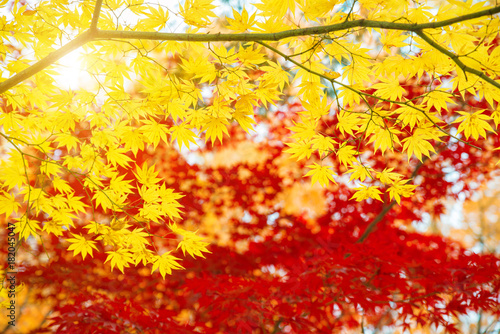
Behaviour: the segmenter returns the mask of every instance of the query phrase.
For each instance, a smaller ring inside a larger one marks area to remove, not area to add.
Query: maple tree
[[[499,313],[500,261],[493,253],[474,254],[453,240],[412,230],[412,221],[420,221],[425,211],[436,217],[443,212],[445,199],[456,196],[447,177],[452,169],[464,185],[461,194],[474,192],[473,184],[485,184],[495,173],[500,119],[499,6],[494,1],[478,2],[335,1],[315,0],[264,1],[254,4],[255,13],[242,9],[221,20],[211,0],[187,0],[177,8],[140,1],[96,1],[3,2],[1,58],[2,146],[0,210],[2,223],[15,222],[19,243],[26,305],[44,304],[39,322],[26,327],[37,332],[161,332],[165,330],[215,332],[328,332],[362,326],[407,328],[437,326],[451,332],[459,330],[454,317],[472,311]],[[57,61],[79,47],[89,82],[74,89],[63,88],[56,79],[65,69]],[[180,24],[186,33],[162,32]]]

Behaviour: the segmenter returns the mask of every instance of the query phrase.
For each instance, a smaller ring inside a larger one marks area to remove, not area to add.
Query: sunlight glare
[[[83,52],[81,48],[80,48],[66,55],[58,61],[56,69],[58,73],[54,78],[56,80],[56,84],[62,89],[77,89],[83,85],[89,79],[89,75],[84,71],[83,60],[82,62]]]

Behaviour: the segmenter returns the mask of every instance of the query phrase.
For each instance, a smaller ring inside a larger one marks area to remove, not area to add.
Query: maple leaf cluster
[[[172,248],[176,240],[156,237],[194,226],[212,243],[203,261],[183,259],[184,271],[172,271],[166,281],[159,262],[160,273],[152,276],[144,262],[133,268],[121,268],[125,274],[108,271],[116,264],[105,262],[106,254],[94,252],[94,258],[74,259],[55,235],[41,248],[30,250],[30,258],[23,259],[23,271],[19,278],[30,292],[21,293],[28,306],[25,317],[39,320],[26,321],[24,327],[34,331],[121,333],[139,331],[150,333],[173,331],[181,333],[259,332],[328,333],[337,331],[358,330],[360,326],[375,329],[384,327],[406,329],[436,327],[449,332],[459,332],[461,324],[455,316],[473,311],[491,312],[498,315],[498,292],[500,288],[500,258],[490,254],[475,254],[451,239],[438,235],[418,233],[414,226],[422,223],[427,212],[436,217],[443,212],[445,202],[451,197],[460,197],[452,189],[457,182],[464,182],[462,193],[470,193],[491,168],[492,143],[500,140],[496,134],[474,144],[486,148],[482,151],[452,140],[441,144],[449,146],[424,163],[412,159],[413,168],[418,168],[419,182],[412,197],[402,197],[399,204],[387,212],[373,231],[361,241],[362,236],[387,205],[379,201],[358,202],[354,196],[358,191],[343,183],[322,187],[311,184],[302,177],[309,167],[306,162],[292,163],[280,138],[290,134],[283,124],[293,125],[293,117],[302,106],[296,103],[257,121],[267,126],[267,138],[263,141],[256,136],[250,137],[238,127],[229,128],[232,141],[215,147],[204,147],[185,156],[162,145],[154,152],[140,151],[135,159],[139,165],[152,159],[160,166],[154,177],[163,179],[174,192],[187,194],[178,201],[184,207],[183,220],[173,225],[151,225],[147,231],[157,247]],[[414,170],[408,170],[402,162],[407,158],[403,154],[379,154],[366,158],[374,166],[390,163],[392,170],[374,179],[366,178],[367,188],[393,176],[395,171],[411,179]],[[335,131],[338,118],[326,115],[322,120],[322,132]],[[447,181],[450,165],[460,169],[459,179],[454,182]],[[190,232],[183,232],[185,246],[200,241]],[[117,231],[127,226],[115,221],[109,225]],[[192,154],[197,156],[197,163],[189,163]],[[144,179],[146,174],[134,173],[135,178]],[[86,242],[76,236],[74,245]],[[166,253],[163,261],[176,260]],[[384,194],[385,203],[391,199],[389,192]],[[87,226],[79,225],[75,231],[83,231]],[[347,168],[339,162],[335,169]],[[95,246],[87,244],[90,253]],[[100,240],[99,247],[105,246],[104,240]],[[420,86],[414,85],[417,94]]]

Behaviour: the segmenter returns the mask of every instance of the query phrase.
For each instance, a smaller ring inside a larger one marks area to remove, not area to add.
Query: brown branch
[[[92,33],[93,32],[97,31],[97,26],[99,18],[103,0],[97,0],[96,3],[92,17],[92,21],[89,29]]]
[[[411,31],[416,32],[425,29],[429,29],[438,28],[484,16],[489,16],[500,13],[500,6],[446,20],[419,24],[415,23],[402,23],[368,20],[362,19],[338,23],[331,25],[310,27],[298,29],[287,30],[275,33],[251,33],[229,34],[218,33],[216,34],[197,34],[175,33],[146,32],[136,31],[120,31],[102,30],[98,31],[96,38],[103,39],[145,39],[149,40],[174,41],[206,42],[223,41],[251,41],[255,42],[260,41],[277,41],[288,38],[293,37],[316,35],[322,35],[337,31],[346,30],[354,28],[375,28],[393,30]]]
[[[337,31],[346,30],[354,28],[376,28],[394,30],[410,31],[418,33],[425,29],[438,28],[484,16],[489,16],[500,13],[500,6],[446,20],[421,24],[411,23],[402,23],[367,20],[363,19],[343,22],[331,25],[288,30],[275,33],[207,34],[169,33],[134,31],[118,31],[98,30],[97,26],[102,0],[97,0],[90,28],[85,32],[59,49],[55,51],[33,65],[0,83],[0,94],[6,91],[52,64],[65,55],[90,41],[116,39],[134,39],[168,41],[188,41],[192,42],[235,41],[277,41],[292,37],[315,35],[322,35]],[[470,72],[476,74],[477,69]],[[483,79],[488,77],[483,73]],[[491,83],[492,79],[487,81]]]
[[[389,205],[384,208],[374,219],[367,227],[363,233],[355,243],[360,243],[364,242],[367,238],[374,230],[376,226],[385,216],[392,208],[396,203],[396,201],[392,200]],[[410,179],[414,179],[422,165],[430,158],[426,156],[427,157],[424,157],[422,161],[417,164],[410,177]]]
[[[495,87],[500,89],[500,83],[489,77],[484,73],[476,69],[474,69],[464,64],[459,58],[459,56],[449,51],[437,43],[433,40],[427,35],[421,31],[415,31],[415,33],[431,46],[435,49],[447,56],[451,58],[456,64],[464,73],[467,72],[474,74],[480,78],[486,81]]]
[[[367,227],[363,233],[358,239],[355,243],[361,243],[365,241],[368,237],[375,229],[377,225],[393,207],[397,201],[393,200],[381,211]],[[425,156],[415,167],[409,179],[414,179],[422,165],[430,158]],[[351,253],[347,253],[343,258],[347,258],[351,256]],[[437,152],[437,153],[441,152],[444,148],[444,147]]]
[[[36,63],[16,74],[10,78],[0,83],[0,94],[3,93],[23,81],[27,79],[51,65],[67,54],[80,47],[88,42],[92,39],[90,31],[86,31],[74,39],[63,46],[59,49],[53,52],[47,56]]]
[[[58,61],[58,60],[76,49],[93,40],[97,31],[97,24],[98,22],[103,0],[97,0],[92,17],[90,28],[86,31],[58,49],[39,61],[8,79],[0,83],[0,94],[13,87]]]
[[[355,243],[362,243],[374,230],[376,226],[392,208],[396,203],[396,201],[392,200],[389,205],[384,208],[375,218],[368,226],[365,230],[363,234]]]

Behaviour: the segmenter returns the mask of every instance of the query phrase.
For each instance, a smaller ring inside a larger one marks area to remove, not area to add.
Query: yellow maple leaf
[[[46,233],[51,233],[57,236],[61,236],[63,234],[64,228],[63,230],[63,225],[59,222],[55,220],[52,220],[44,222],[44,226],[43,226],[42,230],[48,232]]]
[[[239,109],[237,108],[235,112],[232,115],[234,119],[238,122],[241,127],[245,132],[249,133],[250,130],[255,131],[252,125],[252,124],[256,124],[255,120],[252,118],[253,114],[254,113],[250,110]]]
[[[408,39],[409,36],[404,33],[406,32],[397,31],[391,30],[393,31],[386,31],[383,33],[381,35],[380,41],[385,51],[390,54],[391,52],[390,48],[394,47],[398,47],[396,48],[407,46],[408,44],[404,42],[404,41]]]
[[[62,133],[57,135],[57,139],[56,140],[58,143],[57,148],[64,146],[69,151],[73,148],[77,148],[78,144],[79,146],[80,141],[77,137],[72,135],[69,133]]]
[[[378,80],[382,81],[371,86],[371,88],[376,89],[375,95],[388,99],[393,100],[397,100],[401,99],[406,92],[404,88],[400,86],[398,79],[394,78],[385,78],[383,77]]]
[[[97,249],[96,245],[95,247],[96,241],[86,240],[84,236],[80,235],[77,235],[72,233],[72,234],[74,238],[65,239],[72,244],[68,247],[68,250],[72,250],[74,251],[73,256],[75,256],[80,253],[81,253],[83,259],[85,259],[86,255],[89,254],[92,258],[93,256],[93,249]]]
[[[214,140],[219,139],[220,143],[222,143],[223,134],[229,135],[227,128],[228,122],[227,118],[223,117],[208,117],[205,122],[204,127],[203,125],[202,131],[206,130],[206,141],[211,140],[212,144],[216,141]]]
[[[315,184],[313,183],[318,182],[323,186],[324,186],[328,185],[329,181],[330,181],[336,184],[336,182],[333,177],[337,175],[332,171],[332,166],[322,166],[316,163],[312,164],[314,165],[308,165],[307,167],[311,169],[308,173],[304,175],[304,177],[311,176],[312,176],[311,184]]]
[[[155,164],[148,168],[148,166],[146,162],[145,161],[142,166],[142,168],[140,168],[136,164],[136,169],[137,173],[133,172],[136,177],[138,182],[145,185],[150,186],[155,184],[162,180],[161,179],[156,177],[159,173],[155,171]]]
[[[110,251],[105,253],[109,254],[105,262],[104,263],[110,261],[112,271],[115,266],[123,273],[124,273],[124,268],[129,267],[130,263],[133,263],[132,255],[129,250],[125,249],[119,249],[116,251]]]
[[[71,187],[67,181],[59,177],[54,177],[52,181],[52,184],[55,190],[68,194],[72,192],[73,192],[73,188]]]
[[[414,107],[413,103],[409,102],[407,104],[397,109],[396,112],[401,114],[398,117],[398,121],[401,121],[404,126],[409,125],[411,130],[417,125],[417,126],[426,119],[426,114],[418,110]],[[436,117],[436,121],[440,121]]]
[[[258,8],[261,12],[261,15],[266,16],[272,16],[280,18],[284,18],[289,9],[293,14],[295,10],[295,0],[269,0],[254,4],[254,6]]]
[[[124,167],[129,167],[129,162],[133,160],[125,154],[129,151],[127,149],[118,147],[116,146],[110,146],[107,150],[106,155],[108,162],[114,166],[118,165]]]
[[[337,113],[338,123],[336,127],[337,127],[344,136],[346,132],[352,136],[354,136],[353,130],[354,131],[358,131],[359,129],[360,120],[358,115],[354,112],[348,112],[341,110],[343,111],[341,111]]]
[[[195,255],[204,258],[202,252],[212,253],[205,247],[210,244],[207,242],[203,242],[204,238],[197,235],[196,234],[197,231],[193,232],[185,230],[179,227],[174,223],[168,227],[175,233],[182,236],[183,240],[178,245],[177,249],[180,247],[184,255],[186,251],[195,259]]]
[[[284,150],[284,152],[287,153],[291,154],[291,158],[293,158],[297,160],[298,161],[304,158],[309,158],[314,151],[315,150],[311,148],[311,142],[308,142],[300,140],[300,141],[289,143],[284,143],[291,148]]]
[[[336,154],[339,160],[343,165],[347,167],[347,165],[352,165],[356,160],[355,156],[357,155],[357,151],[356,151],[354,146],[350,145],[346,145],[344,144],[337,150]]]
[[[434,90],[428,93],[425,97],[423,101],[425,104],[426,102],[429,109],[433,106],[435,107],[438,112],[440,112],[442,108],[443,109],[447,110],[447,103],[453,104],[457,104],[450,98],[453,96],[451,93],[441,90],[439,90],[439,87]]]
[[[295,133],[291,135],[291,138],[295,138],[299,140],[308,141],[316,135],[316,129],[318,122],[318,118],[312,118],[301,115],[300,117],[300,121],[298,122],[293,121],[294,126],[287,128]]]
[[[195,26],[199,28],[208,26],[212,17],[218,17],[211,10],[217,7],[212,4],[212,0],[185,0],[184,6],[180,5],[179,10],[180,15],[184,18],[184,20],[187,24]]]
[[[122,143],[126,149],[131,149],[135,156],[140,149],[140,151],[144,150],[144,135],[138,130],[140,129],[132,129],[128,128],[130,129],[124,131],[122,135]]]
[[[385,168],[382,172],[378,172],[376,173],[376,177],[384,184],[392,184],[402,178],[402,175],[398,173],[393,173],[394,168]]]
[[[377,186],[368,186],[362,185],[359,187],[353,188],[358,191],[350,198],[354,199],[359,202],[360,201],[370,198],[383,202],[383,201],[380,197],[381,192],[378,188]]]
[[[139,21],[136,27],[137,29],[147,31],[158,31],[164,29],[169,17],[169,13],[166,9],[165,11],[162,6],[154,7],[149,5],[147,8],[149,12],[147,18],[147,20],[143,20]]]
[[[313,137],[311,141],[312,145],[312,149],[314,149],[318,151],[320,156],[321,157],[325,156],[333,152],[334,148],[334,144],[338,143],[333,139],[333,138],[319,134],[318,134]]]
[[[78,196],[74,196],[74,192],[66,194],[66,202],[67,206],[75,212],[80,212],[84,213],[86,212],[85,208],[89,206],[80,200],[84,197]]]
[[[152,119],[148,120],[143,120],[144,125],[140,127],[140,129],[145,137],[147,138],[150,143],[152,143],[155,150],[161,140],[167,143],[167,135],[170,131],[167,125],[163,124],[157,122]]]
[[[497,129],[500,123],[500,103],[497,107],[497,108],[491,115],[491,117],[493,120]]]
[[[173,269],[184,269],[177,261],[182,260],[172,255],[170,255],[171,251],[169,251],[160,256],[153,256],[153,264],[151,273],[158,269],[162,277],[165,279],[165,275],[167,274],[171,275]]]
[[[328,115],[330,113],[331,105],[333,103],[328,103],[326,96],[319,97],[321,96],[315,95],[317,96],[307,99],[310,101],[302,101],[302,104],[308,112],[300,112],[303,114],[313,119]]]
[[[37,230],[40,230],[40,226],[38,221],[32,219],[28,219],[26,215],[24,215],[24,216],[18,219],[14,232],[19,234],[19,235],[22,239],[26,240],[31,236],[35,236],[38,234]]]
[[[397,135],[402,132],[396,129],[397,128],[384,126],[382,127],[376,127],[368,142],[369,143],[374,143],[374,149],[375,153],[379,148],[381,151],[383,155],[387,149],[393,151],[395,144],[401,145],[399,139]]]
[[[426,155],[426,156],[430,157],[430,152],[436,152],[433,146],[429,143],[428,139],[431,139],[426,134],[424,130],[419,128],[415,130],[415,132],[410,136],[402,140],[403,146],[403,151],[407,151],[408,162],[413,154],[422,162],[422,155]]]
[[[289,77],[290,73],[282,68],[280,63],[276,62],[268,61],[269,66],[260,66],[259,69],[264,71],[264,75],[261,77],[261,81],[267,81],[271,84],[273,83],[278,85],[279,90],[282,91],[285,85],[289,83]],[[280,22],[281,26],[284,22]]]
[[[496,133],[491,126],[487,121],[493,119],[489,116],[481,114],[486,110],[480,110],[472,114],[467,112],[457,112],[462,116],[456,119],[453,123],[460,123],[458,129],[458,133],[463,133],[467,139],[471,136],[475,139],[479,139],[479,136],[486,138],[486,131],[490,131]]]
[[[241,14],[241,15],[235,10],[233,8],[233,13],[234,19],[230,18],[227,18],[229,25],[225,26],[229,29],[236,32],[237,33],[242,33],[246,31],[255,25],[255,17],[256,13],[253,14],[249,17],[248,13],[244,7]]]
[[[174,126],[169,130],[173,131],[171,133],[172,137],[171,138],[171,142],[172,142],[177,139],[178,146],[180,151],[182,150],[182,145],[184,144],[188,149],[190,148],[189,143],[191,142],[195,144],[196,145],[195,137],[196,138],[197,138],[196,134],[194,132],[187,128],[186,124],[182,123],[182,124]]]
[[[21,206],[13,195],[5,192],[1,192],[3,193],[0,196],[0,214],[4,214],[8,217],[14,212],[18,212],[19,207],[21,207]]]
[[[414,185],[410,185],[406,184],[411,180],[396,180],[387,191],[389,192],[390,198],[391,200],[395,199],[398,204],[400,204],[400,197],[409,197],[413,195],[414,193],[414,189],[418,186]]]
[[[356,180],[364,181],[367,177],[372,178],[371,172],[372,170],[371,168],[363,166],[364,165],[354,165],[345,173],[352,173],[351,177],[350,177],[349,181]]]
[[[173,217],[181,218],[180,215],[181,212],[179,208],[183,206],[176,200],[184,197],[184,195],[174,192],[174,189],[166,188],[165,184],[161,184],[163,185],[158,189],[158,193],[160,198],[161,204],[161,212],[165,214],[171,219],[175,218]]]

